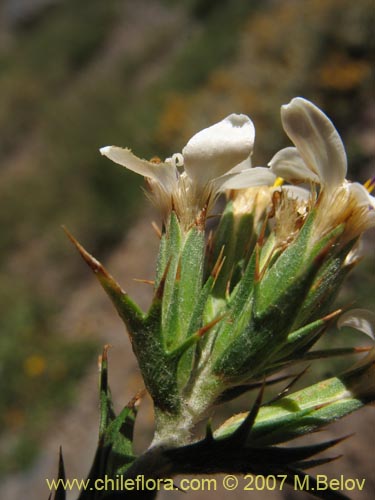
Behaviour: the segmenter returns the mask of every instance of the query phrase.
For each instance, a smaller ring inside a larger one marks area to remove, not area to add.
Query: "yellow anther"
[[[274,182],[273,187],[277,187],[282,186],[284,182],[285,182],[283,178],[279,177],[278,176]]]
[[[373,178],[369,178],[364,184],[364,186],[369,193],[371,194],[375,187],[375,177],[371,177]]]

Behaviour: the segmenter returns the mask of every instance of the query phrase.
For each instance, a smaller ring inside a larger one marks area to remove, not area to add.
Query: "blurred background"
[[[289,144],[280,124],[279,107],[298,94],[321,106],[332,119],[343,138],[349,158],[349,179],[363,182],[374,174],[375,133],[374,98],[374,0],[136,0],[1,0],[0,5],[0,329],[0,490],[3,499],[22,498],[32,488],[37,498],[48,498],[44,479],[55,475],[58,445],[63,444],[69,477],[85,477],[94,452],[97,432],[96,360],[104,342],[115,345],[110,354],[113,391],[119,409],[142,384],[123,328],[111,306],[63,234],[60,226],[64,223],[93,254],[106,264],[127,290],[147,306],[149,293],[146,285],[134,283],[133,278],[152,279],[157,241],[149,222],[158,216],[144,200],[141,178],[109,162],[98,153],[99,147],[112,144],[131,147],[139,157],[166,156],[181,150],[192,134],[233,112],[249,114],[257,130],[254,164],[265,165],[277,150]],[[357,306],[373,308],[375,291],[373,241],[370,234],[365,245],[366,257],[350,278],[340,300],[347,304],[355,300]],[[345,445],[350,462],[347,470],[370,474],[374,440],[374,426],[367,411],[349,423],[361,427],[362,443]],[[139,447],[146,446],[152,423],[147,399],[140,425]],[[311,368],[313,381],[318,372],[329,377],[336,369],[330,364]],[[338,344],[349,340],[342,333]],[[336,465],[336,478],[344,466]]]

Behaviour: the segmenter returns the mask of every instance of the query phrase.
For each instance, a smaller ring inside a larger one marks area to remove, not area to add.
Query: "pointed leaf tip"
[[[292,380],[273,398],[266,403],[265,403],[261,406],[269,405],[276,402],[287,395],[293,387],[306,373],[309,369],[311,365],[307,365],[301,372],[294,376]]]
[[[62,450],[62,446],[60,446],[59,449],[59,454],[58,475],[58,479],[63,481],[58,483],[58,485],[56,491],[55,490],[54,500],[66,500],[66,492],[63,486],[62,482],[64,482],[66,479],[65,469],[63,455]],[[51,494],[50,497],[48,498],[51,498]]]
[[[338,309],[327,315],[322,318],[322,321],[327,322],[329,322],[339,316],[343,311],[342,309]]]
[[[226,314],[222,314],[215,318],[211,321],[199,329],[196,334],[198,337],[202,337],[215,326],[223,319],[228,315]]]
[[[131,300],[131,299],[104,267],[101,263],[88,253],[83,247],[65,227],[63,227],[65,232],[82,257],[96,275],[101,285],[113,303],[119,314],[127,326],[130,334],[131,335],[135,325],[138,326],[143,317],[143,313],[137,304]]]
[[[146,394],[146,389],[144,388],[140,390],[134,395],[134,396],[128,403],[126,406],[129,408],[133,408],[136,412],[140,405],[142,401],[142,400]]]
[[[111,344],[105,344],[103,348],[102,359],[102,361],[107,362],[108,358],[108,350],[113,347],[112,346]]]
[[[105,344],[103,347],[102,355],[101,353],[98,357],[98,363],[99,371],[101,372],[106,369],[108,368],[108,352],[110,348],[111,350],[112,344]]]
[[[163,274],[157,287],[155,291],[154,298],[154,300],[162,300],[168,274],[171,264],[172,256],[171,256],[166,264]]]
[[[205,441],[208,442],[212,442],[214,441],[214,437],[212,425],[212,421],[210,418],[207,422],[206,428]]]
[[[261,407],[265,389],[267,381],[263,380],[262,384],[252,408],[238,428],[227,438],[234,443],[238,443],[242,445],[247,441],[250,435],[255,421]]]
[[[77,249],[84,261],[85,261],[95,274],[97,274],[100,281],[115,292],[121,294],[125,293],[120,286],[109,273],[100,262],[96,259],[88,252],[85,249],[70,232],[65,226],[61,226],[69,239]]]
[[[65,468],[63,456],[62,447],[60,444],[59,451],[59,468],[58,475],[59,479],[65,479]]]

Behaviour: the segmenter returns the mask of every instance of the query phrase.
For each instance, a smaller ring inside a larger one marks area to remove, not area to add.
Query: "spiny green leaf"
[[[264,383],[266,387],[274,385],[282,381],[289,380],[295,376],[293,375],[283,375],[285,376],[280,376],[273,379],[265,380],[265,382],[260,382],[247,383],[243,385],[237,385],[226,390],[216,399],[215,404],[220,404],[225,402],[230,401],[242,395],[247,392],[261,388]]]
[[[312,264],[293,280],[284,291],[282,295],[278,295],[274,302],[265,309],[259,311],[258,304],[262,300],[260,287],[256,285],[254,295],[254,302],[251,319],[246,328],[242,330],[227,348],[215,364],[214,370],[217,375],[226,377],[233,382],[238,381],[251,375],[255,376],[261,374],[260,370],[265,366],[270,358],[285,342],[290,326],[290,318],[294,316],[300,307],[315,276],[320,264],[319,260],[315,259]]]
[[[308,361],[312,360],[329,358],[357,354],[368,350],[371,348],[364,348],[364,349],[352,347],[346,348],[326,349],[320,350],[316,350],[309,352],[305,353],[301,361]]]
[[[205,243],[204,242],[204,233],[195,226],[188,231],[185,242],[183,243],[173,283],[173,287],[171,287],[168,302],[163,299],[163,308],[168,307],[164,313],[163,332],[166,350],[170,351],[176,348],[186,337],[191,319],[202,287],[203,263]],[[167,278],[166,288],[169,278]]]
[[[252,428],[252,432],[249,438],[249,444],[256,446],[266,446],[284,442],[289,440],[312,432],[364,406],[365,402],[350,396],[347,386],[351,371],[348,375],[344,375],[340,378],[336,377],[328,379],[303,389],[280,399],[277,402],[262,406]],[[227,436],[234,432],[244,421],[246,413],[226,421],[214,434],[217,438]]]
[[[222,324],[216,336],[214,350],[212,356],[213,359],[217,359],[234,339],[246,326],[250,319],[251,312],[253,287],[256,264],[256,252],[254,251],[244,273],[244,274],[232,293],[227,304],[227,312],[228,320]]]
[[[161,237],[160,241],[159,250],[158,254],[156,267],[155,286],[155,291],[158,287],[161,279],[165,271],[168,261],[167,237],[167,234],[164,232]]]
[[[325,405],[317,405],[316,407],[288,413],[278,418],[266,420],[255,424],[249,442],[252,446],[267,446],[286,442],[290,440],[316,431],[326,426],[330,423],[349,414],[361,407],[357,400],[347,400],[349,399],[338,402]]]
[[[316,467],[330,463],[342,457],[342,455],[337,455],[333,457],[321,458],[320,458],[302,461],[296,463],[292,466],[298,468],[296,469],[305,470],[310,469]]]
[[[189,325],[187,331],[187,337],[189,337],[200,328],[203,324],[203,316],[207,301],[212,290],[214,283],[215,278],[212,276],[210,276],[202,288],[196,302],[191,316]]]
[[[345,260],[355,242],[351,242],[338,252],[327,259],[318,273],[310,290],[299,313],[296,317],[294,322],[293,329],[297,328],[306,321],[311,321],[317,319],[317,315],[321,316],[327,313],[339,290],[341,285],[352,267],[344,265]]]
[[[131,300],[127,293],[122,290],[120,286],[108,272],[101,263],[88,253],[84,248],[64,226],[64,230],[68,237],[75,246],[83,259],[89,266],[97,277],[99,281],[113,303],[119,314],[128,328],[129,334],[132,335],[132,332],[137,329],[142,322],[144,315],[140,308]]]
[[[234,239],[231,259],[232,261],[229,275],[227,280],[230,284],[230,291],[234,288],[241,279],[245,268],[253,252],[256,241],[256,235],[254,231],[254,219],[253,214],[249,213],[247,214],[235,215]]]
[[[138,330],[132,345],[134,352],[138,360],[139,365],[146,387],[150,394],[154,402],[155,406],[162,410],[173,414],[180,407],[180,399],[178,395],[177,382],[177,361],[168,356],[162,343],[160,342],[159,335],[155,335],[155,322],[152,317],[148,317],[145,322],[143,330]]]
[[[313,210],[308,217],[297,238],[281,255],[274,264],[265,274],[260,285],[259,298],[257,307],[259,312],[266,310],[269,305],[278,302],[279,297],[283,296],[295,279],[303,271],[307,264],[308,248],[313,223],[315,215]]]
[[[106,473],[113,477],[117,475],[123,474],[135,459],[133,448],[133,437],[135,421],[137,414],[137,406],[139,399],[137,395],[108,426],[104,435],[104,439],[103,446],[110,449],[107,460],[106,469]]]
[[[234,444],[240,446],[247,442],[252,431],[253,426],[260,409],[262,400],[264,394],[265,384],[263,384],[259,392],[251,410],[244,419],[240,426],[232,433],[227,438]]]
[[[170,299],[169,306],[165,315],[165,319],[164,326],[162,331],[163,337],[163,341],[166,351],[171,351],[181,338],[180,323],[180,280],[178,275],[175,280],[174,287]]]
[[[100,408],[99,438],[102,438],[109,424],[114,420],[115,416],[110,390],[108,384],[108,359],[107,354],[109,346],[110,345],[106,345],[103,350],[103,352],[100,361],[100,384],[99,388]]]
[[[196,306],[202,286],[204,258],[205,244],[205,236],[203,231],[194,226],[189,231],[182,250],[180,263],[181,267],[179,294],[179,315],[180,331],[182,336],[179,340],[177,337],[175,345],[186,337],[193,312]]]
[[[203,326],[203,315],[209,295],[212,290],[214,282],[214,277],[210,276],[201,290],[197,301],[193,310],[188,328],[185,342],[192,338],[197,331]],[[196,343],[195,340],[180,357],[178,364],[177,379],[179,388],[185,387],[192,373],[194,363],[198,354],[195,347]],[[201,338],[196,341],[204,340]]]
[[[332,321],[334,319],[342,312],[338,310],[325,317],[310,323],[295,331],[292,331],[287,337],[285,345],[282,345],[280,350],[276,351],[272,359],[278,360],[287,358],[289,356],[296,357],[297,353],[299,357],[301,355],[301,348],[304,353],[314,342],[318,340],[323,332]]]
[[[65,469],[63,456],[62,452],[62,448],[60,446],[59,453],[58,478],[58,480],[62,480],[59,483],[54,496],[54,500],[66,500],[66,490],[63,486],[62,481],[63,483],[66,479]]]
[[[229,277],[229,273],[232,267],[232,259],[234,239],[234,224],[235,224],[233,212],[233,203],[229,200],[220,219],[219,224],[215,232],[212,251],[211,262],[208,262],[207,268],[210,269],[217,260],[224,246],[224,252],[226,259],[222,271],[215,284],[214,292],[216,296],[224,297],[227,282]]]
[[[216,326],[220,321],[224,318],[220,316],[202,327],[195,333],[185,340],[185,342],[181,344],[173,351],[168,355],[172,359],[178,359],[193,345],[200,341],[204,335]]]
[[[180,225],[176,214],[172,211],[170,218],[169,225],[167,229],[166,240],[166,266],[168,266],[168,271],[165,277],[165,283],[163,289],[163,328],[168,316],[168,311],[171,305],[171,302],[175,285],[177,271],[180,259],[182,244],[182,237]],[[164,268],[163,273],[165,272],[166,268]]]

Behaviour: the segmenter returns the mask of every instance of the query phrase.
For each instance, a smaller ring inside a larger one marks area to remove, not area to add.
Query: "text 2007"
[[[287,475],[267,475],[267,476],[247,474],[243,477],[247,482],[244,487],[244,491],[272,491],[277,490],[281,491],[285,482]]]

